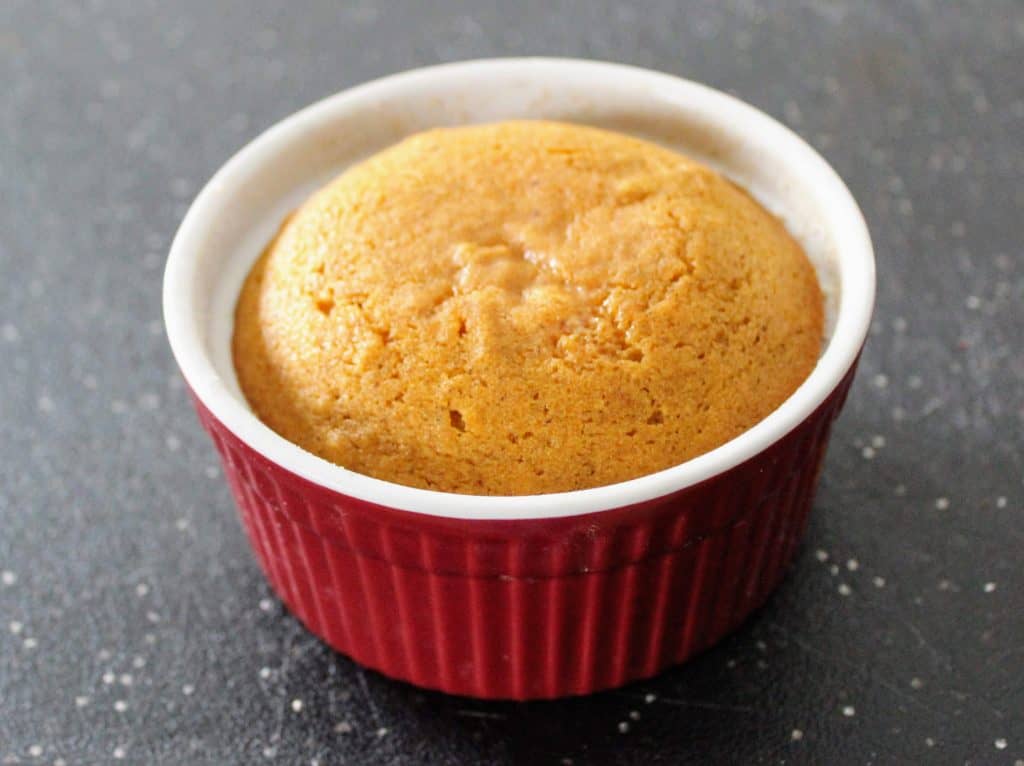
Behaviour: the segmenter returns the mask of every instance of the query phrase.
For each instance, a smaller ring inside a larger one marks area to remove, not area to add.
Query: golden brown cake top
[[[279,434],[316,454],[363,474],[413,486],[476,494],[534,494],[610,484],[672,466],[721,445],[763,419],[796,389],[817,363],[822,336],[822,297],[812,266],[782,224],[739,188],[702,164],[650,143],[593,128],[548,122],[516,122],[430,131],[415,135],[348,170],[298,209],[250,273],[237,306],[233,353],[241,387],[257,415]]]

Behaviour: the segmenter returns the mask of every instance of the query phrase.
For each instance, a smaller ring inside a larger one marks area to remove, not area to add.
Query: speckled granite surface
[[[642,3],[567,2],[555,13],[540,3],[314,3],[226,2],[41,3],[8,1],[0,6],[0,437],[0,763],[355,764],[941,763],[1024,764],[1024,347],[1024,259],[1020,236],[1024,205],[1024,7],[1015,2]],[[786,121],[819,148],[847,180],[869,219],[879,259],[879,306],[859,379],[835,434],[806,546],[780,592],[739,633],[688,665],[624,690],[556,704],[485,704],[422,692],[362,671],[309,636],[271,595],[248,550],[209,444],[196,423],[167,349],[159,314],[161,268],[171,236],[191,196],[229,154],[267,125],[321,96],[384,73],[457,58],[532,52],[619,60],[674,72],[727,89]]]

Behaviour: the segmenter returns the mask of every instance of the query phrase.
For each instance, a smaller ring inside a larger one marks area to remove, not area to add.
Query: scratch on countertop
[[[838,657],[827,653],[815,647],[774,621],[766,620],[766,625],[806,652],[828,663],[837,663],[861,675],[866,676],[875,684],[887,690],[900,699],[937,715],[948,717],[948,714],[941,711],[904,692],[897,687],[872,675],[867,666],[849,662]]]
[[[355,666],[357,679],[362,693],[363,698],[370,712],[375,727],[380,727],[381,720],[378,708],[374,701],[367,682],[365,673],[365,669],[360,666]]]

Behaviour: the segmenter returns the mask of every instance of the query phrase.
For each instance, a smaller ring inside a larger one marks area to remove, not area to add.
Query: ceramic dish
[[[204,424],[219,451],[256,556],[274,588],[292,611],[325,642],[368,667],[425,687],[484,698],[545,698],[592,692],[654,674],[717,642],[763,602],[782,578],[804,531],[830,429],[848,391],[870,320],[874,296],[874,264],[870,239],[858,207],[839,177],[813,149],[775,120],[723,93],[665,74],[605,63],[550,59],[510,59],[468,62],[413,71],[366,84],[319,102],[266,131],[231,159],[197,196],[174,239],[164,279],[164,311],[170,343]],[[709,453],[658,473],[605,487],[549,495],[489,497],[432,492],[366,477],[318,458],[278,436],[253,415],[238,387],[230,355],[233,307],[245,274],[288,212],[344,167],[415,132],[436,126],[526,118],[576,121],[652,139],[721,169],[783,218],[815,263],[828,303],[828,335],[815,370],[791,397],[752,429]]]

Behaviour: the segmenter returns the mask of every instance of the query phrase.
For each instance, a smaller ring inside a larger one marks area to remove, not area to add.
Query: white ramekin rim
[[[386,77],[342,92],[307,107],[267,130],[234,155],[202,189],[187,213],[173,241],[164,276],[163,305],[166,328],[175,359],[194,394],[211,413],[238,438],[272,462],[316,484],[352,498],[395,509],[448,518],[523,520],[572,516],[634,505],[692,486],[728,470],[762,452],[803,422],[838,386],[854,364],[866,337],[874,304],[875,273],[873,249],[865,221],[851,193],[829,164],[797,135],[771,117],[729,95],[671,75],[618,64],[558,58],[480,59],[419,69]],[[205,231],[216,224],[222,195],[240,178],[304,134],[310,125],[367,105],[375,96],[399,94],[427,83],[458,89],[462,81],[485,75],[496,77],[542,78],[549,83],[569,75],[591,79],[597,96],[605,83],[656,87],[660,97],[677,99],[713,118],[738,124],[811,181],[830,211],[839,273],[839,308],[832,337],[813,372],[791,397],[761,422],[728,443],[679,465],[643,477],[596,488],[541,495],[515,496],[462,495],[414,488],[358,474],[307,452],[266,427],[222,380],[205,347],[191,298],[195,277],[197,249]]]

